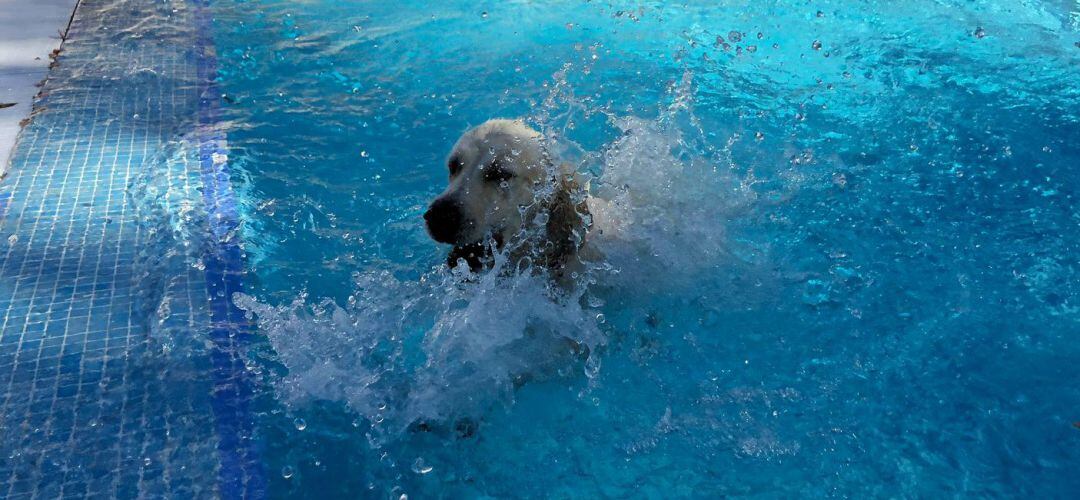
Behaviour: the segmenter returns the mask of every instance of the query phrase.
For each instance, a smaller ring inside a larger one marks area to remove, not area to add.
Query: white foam
[[[557,376],[559,369],[573,363],[575,344],[594,352],[605,340],[592,318],[576,300],[560,297],[545,278],[526,273],[506,275],[489,271],[473,283],[465,274],[445,272],[440,265],[416,281],[402,281],[383,271],[357,274],[356,291],[343,307],[330,301],[307,305],[304,295],[287,305],[275,306],[260,303],[250,296],[237,294],[236,304],[256,317],[259,331],[265,334],[288,372],[278,383],[279,394],[290,404],[303,404],[312,400],[341,401],[392,435],[417,422],[450,422],[457,419],[480,417],[491,405],[511,402],[513,385],[524,377]]]

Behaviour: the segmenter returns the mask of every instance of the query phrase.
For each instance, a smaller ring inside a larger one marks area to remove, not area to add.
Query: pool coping
[[[44,81],[49,76],[52,56],[61,51],[81,0],[56,0],[49,5],[37,3],[20,6],[20,17],[25,16],[28,9],[36,18],[14,24],[19,31],[16,37],[0,40],[0,57],[6,51],[28,52],[22,63],[8,66],[0,64],[0,103],[15,103],[11,107],[0,109],[0,178],[9,170],[24,125],[35,108],[35,101]],[[14,5],[0,5],[0,7],[14,7]],[[34,57],[33,62],[26,61],[30,57]]]

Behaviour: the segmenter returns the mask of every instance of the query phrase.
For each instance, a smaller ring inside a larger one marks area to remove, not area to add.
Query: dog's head
[[[506,240],[520,229],[525,209],[535,204],[545,182],[552,180],[550,162],[540,141],[541,135],[520,121],[500,120],[489,121],[466,132],[457,142],[448,158],[449,186],[433,202],[424,216],[429,233],[434,240],[460,247],[479,243],[490,236],[499,241]]]
[[[432,203],[424,216],[429,234],[436,241],[455,245],[447,262],[453,267],[459,258],[464,258],[474,269],[480,266],[480,260],[485,251],[485,242],[489,237],[500,247],[518,235],[540,215],[544,215],[544,242],[540,256],[546,265],[553,266],[577,246],[573,233],[585,223],[582,217],[586,212],[583,202],[576,203],[571,193],[577,186],[568,173],[555,168],[541,141],[541,134],[518,120],[495,119],[469,130],[458,140],[447,160],[449,186]],[[518,246],[527,253],[529,245]]]

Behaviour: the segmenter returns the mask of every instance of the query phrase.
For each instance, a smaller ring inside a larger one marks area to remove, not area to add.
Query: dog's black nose
[[[424,215],[428,231],[433,239],[442,243],[457,243],[462,227],[464,218],[459,204],[449,198],[439,198],[434,201]]]

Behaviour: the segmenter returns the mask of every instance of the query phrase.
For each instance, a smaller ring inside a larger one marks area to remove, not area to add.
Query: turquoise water
[[[1079,418],[1080,250],[1080,5],[1070,1],[744,2],[414,2],[226,0],[212,4],[234,184],[240,194],[250,293],[239,301],[257,321],[262,340],[250,354],[249,366],[261,379],[258,434],[274,493],[284,496],[413,497],[788,496],[1071,496],[1080,490]],[[455,276],[443,267],[447,248],[427,238],[420,214],[445,185],[445,158],[459,134],[491,117],[522,117],[547,135],[550,149],[591,179],[591,194],[615,203],[622,232],[599,243],[606,258],[579,278],[572,294],[560,294],[532,275]],[[589,356],[565,356],[540,339],[566,337],[590,347]]]

